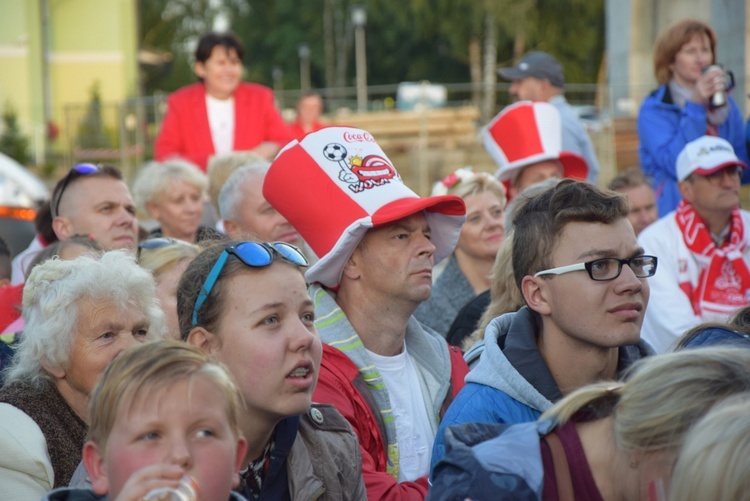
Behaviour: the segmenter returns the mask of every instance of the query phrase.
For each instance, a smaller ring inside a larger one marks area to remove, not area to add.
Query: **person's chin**
[[[136,245],[135,239],[127,237],[123,237],[115,239],[111,242],[110,249],[122,249],[133,250]]]
[[[281,241],[298,247],[302,245],[302,239],[299,233],[295,232],[287,232],[282,234],[278,235],[278,237],[273,240],[277,241]]]

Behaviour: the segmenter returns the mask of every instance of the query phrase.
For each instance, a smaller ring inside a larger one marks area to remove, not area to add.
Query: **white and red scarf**
[[[744,228],[740,210],[737,206],[732,212],[729,233],[724,243],[717,248],[706,225],[690,204],[682,200],[676,210],[676,223],[681,231],[685,245],[699,264],[700,272],[697,286],[693,286],[681,269],[680,287],[690,298],[696,315],[702,315],[706,313],[727,314],[748,304],[746,293],[750,290],[750,271],[743,257],[746,244],[744,240]]]

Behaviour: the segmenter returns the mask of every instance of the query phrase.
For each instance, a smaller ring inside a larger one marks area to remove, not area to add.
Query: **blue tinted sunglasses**
[[[219,257],[208,275],[202,286],[194,307],[192,317],[192,327],[198,325],[198,312],[207,299],[227,261],[230,255],[236,256],[241,262],[250,267],[256,268],[269,266],[278,258],[300,267],[305,267],[309,264],[307,259],[297,247],[284,242],[275,242],[271,243],[261,242],[244,242],[226,248]]]
[[[72,181],[80,177],[100,171],[101,167],[99,165],[88,163],[84,163],[73,166],[63,180],[59,190],[58,189],[55,197],[54,195],[51,205],[51,214],[53,218],[59,215],[59,207],[62,196],[65,190]]]

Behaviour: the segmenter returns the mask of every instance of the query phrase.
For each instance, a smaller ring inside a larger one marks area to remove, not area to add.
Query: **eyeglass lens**
[[[628,264],[636,277],[643,278],[653,276],[656,266],[656,262],[654,256],[642,256],[629,259],[607,258],[600,259],[588,263],[587,269],[590,275],[593,280],[611,280],[616,278],[620,275],[623,264]]]

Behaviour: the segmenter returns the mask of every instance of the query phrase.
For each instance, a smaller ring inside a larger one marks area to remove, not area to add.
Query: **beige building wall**
[[[102,101],[117,101],[138,95],[137,36],[137,0],[0,0],[0,105],[10,100],[18,111],[20,124],[34,142],[44,139],[46,129],[45,120],[44,50],[43,15],[46,6],[47,21],[46,25],[49,99],[48,106],[51,120],[58,126],[61,134],[52,147],[58,151],[68,151],[70,134],[75,134],[76,125],[66,118],[66,108],[70,106],[85,106],[90,100],[92,87],[97,83]]]

